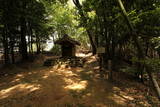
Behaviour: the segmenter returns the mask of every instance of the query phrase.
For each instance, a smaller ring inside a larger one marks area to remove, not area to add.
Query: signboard
[[[98,47],[97,49],[97,53],[100,54],[105,53],[105,47]]]

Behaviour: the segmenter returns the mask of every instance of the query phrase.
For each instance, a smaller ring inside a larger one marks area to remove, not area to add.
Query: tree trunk
[[[36,44],[37,50],[37,54],[40,54],[40,41],[38,36],[36,36]]]
[[[20,17],[21,26],[20,24],[21,29],[21,33],[20,40],[21,50],[22,60],[27,60],[28,58],[27,46],[26,37],[26,20],[24,14],[25,13],[21,13],[21,19]],[[22,2],[22,9],[24,10],[26,7],[26,1]]]
[[[11,43],[11,52],[12,64],[16,63],[15,62],[14,49],[14,45],[15,44]]]
[[[29,53],[31,53],[31,36],[29,34],[28,39],[28,45]]]
[[[113,80],[113,75],[112,66],[113,68],[112,64],[112,60],[108,60],[108,64],[109,76],[109,80],[113,81],[111,80]]]
[[[6,27],[6,25],[3,30],[3,35],[2,33],[3,40],[4,54],[5,65],[9,64],[10,61],[9,56],[8,42],[7,32]]]
[[[93,40],[90,30],[88,30],[86,29],[88,35],[92,48],[92,54],[95,55],[97,51],[96,46]]]
[[[33,31],[31,34],[31,45],[30,43],[31,47],[31,51],[33,54]],[[31,31],[32,31],[32,30],[31,29]]]
[[[15,43],[13,35],[10,34],[10,48],[11,54],[12,64],[16,63],[15,62],[14,47],[14,41]]]
[[[29,23],[30,36],[30,48],[32,54],[33,52],[33,32],[31,23]]]
[[[146,48],[145,53],[147,57],[148,54],[149,46],[149,42],[147,40],[146,44]]]
[[[20,43],[21,46],[21,50],[22,60],[27,60],[28,58],[27,48],[26,35],[26,23],[24,18],[22,16],[21,21],[21,45]]]
[[[94,39],[95,43],[95,46],[98,47],[99,46],[99,42],[98,33],[98,24],[96,24],[96,29],[95,40]],[[98,17],[97,20],[98,22]]]
[[[97,51],[96,46],[93,40],[92,35],[90,27],[89,29],[86,25],[82,25],[85,27],[83,28],[86,28],[87,33],[92,47],[92,54],[95,55]],[[84,14],[82,8],[81,4],[80,4],[79,0],[73,0],[73,2],[78,9],[79,9],[79,13],[81,17],[85,24],[87,24],[87,19]]]
[[[157,95],[160,101],[160,88],[152,72],[148,72],[148,74],[153,86],[154,86],[155,90],[157,93]],[[148,66],[147,69],[147,70],[151,70]]]

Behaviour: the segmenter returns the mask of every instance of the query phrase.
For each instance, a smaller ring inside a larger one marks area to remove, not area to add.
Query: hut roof
[[[62,38],[56,41],[55,40],[55,44],[61,44],[59,45],[66,43],[64,42],[68,42],[74,45],[80,45],[80,42],[77,41],[70,37],[66,34],[62,37]]]

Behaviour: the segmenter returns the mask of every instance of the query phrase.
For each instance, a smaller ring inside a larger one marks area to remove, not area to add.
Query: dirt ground
[[[0,107],[158,107],[159,105],[154,104],[154,102],[149,100],[147,93],[147,88],[143,85],[129,79],[124,75],[120,73],[115,75],[114,76],[115,82],[110,82],[105,79],[101,79],[98,72],[99,70],[98,63],[95,56],[91,56],[90,54],[84,55],[82,54],[78,56],[86,57],[87,60],[83,67],[76,67],[72,68],[68,67],[64,64],[60,65],[56,65],[49,67],[43,67],[43,63],[46,57],[39,57],[42,59],[36,61],[32,63],[24,64],[13,66],[3,69],[6,72],[13,72],[13,74],[4,76],[0,78]]]

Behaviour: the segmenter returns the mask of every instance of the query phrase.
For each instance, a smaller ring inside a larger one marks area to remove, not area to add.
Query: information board
[[[105,47],[98,47],[97,49],[97,53],[100,54],[105,53]]]

